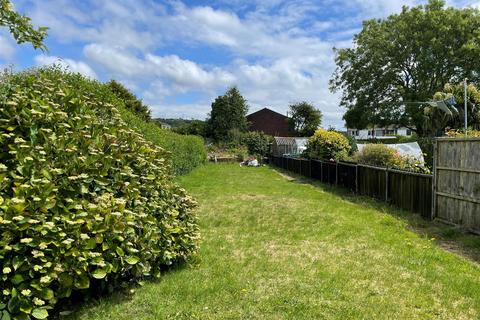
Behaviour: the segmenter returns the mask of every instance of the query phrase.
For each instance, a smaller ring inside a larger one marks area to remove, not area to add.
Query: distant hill
[[[184,125],[189,124],[193,121],[195,121],[196,120],[191,119],[171,118],[157,118],[153,120],[155,121],[170,125],[172,129],[180,127]]]

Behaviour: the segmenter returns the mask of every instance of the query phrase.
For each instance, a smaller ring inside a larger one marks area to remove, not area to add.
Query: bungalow
[[[350,136],[354,137],[358,140],[377,139],[385,139],[394,138],[395,135],[398,135],[408,137],[412,135],[412,130],[409,128],[398,126],[391,125],[386,127],[375,127],[367,129],[362,129],[348,128],[347,132]]]

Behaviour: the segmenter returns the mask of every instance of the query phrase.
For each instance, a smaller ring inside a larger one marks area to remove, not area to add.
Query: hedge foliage
[[[54,68],[47,68],[13,75],[4,75],[0,80],[0,319],[44,319],[59,299],[70,296],[74,291],[86,293],[89,287],[112,290],[125,281],[158,276],[161,267],[185,259],[197,251],[198,228],[194,211],[195,201],[173,182],[169,152],[146,140],[125,122],[103,85]]]
[[[151,120],[151,112],[148,106],[147,106],[131,92],[124,86],[120,83],[114,80],[110,80],[110,81],[106,83],[110,90],[114,93],[116,97],[123,101],[125,107],[133,112],[143,119],[146,120]]]
[[[124,121],[132,128],[133,128],[143,135],[149,141],[170,151],[175,174],[186,174],[196,167],[205,163],[207,158],[207,154],[203,139],[199,136],[187,135],[182,135],[166,129],[162,129],[159,125],[152,121],[149,122],[145,121],[132,112],[125,108],[119,108],[120,112]]]
[[[309,138],[307,145],[307,150],[305,151],[305,155],[310,158],[325,159],[343,160],[347,158],[351,149],[350,141],[342,134],[335,131],[327,130],[323,129],[319,129],[315,131],[313,136]]]

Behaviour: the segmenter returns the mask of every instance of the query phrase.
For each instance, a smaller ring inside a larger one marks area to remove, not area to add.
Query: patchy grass
[[[286,179],[270,168],[241,168],[236,165],[210,165],[195,170],[189,175],[181,178],[181,184],[199,199],[203,241],[197,261],[191,265],[168,272],[157,282],[148,283],[129,296],[119,294],[88,304],[73,315],[74,319],[341,319],[478,319],[480,315],[480,268],[475,262],[447,251],[437,244],[447,239],[474,250],[479,243],[477,238],[461,234],[453,229],[435,224],[431,228],[413,216],[363,198],[355,198],[325,186],[308,184]],[[437,234],[437,240],[431,240],[431,234]]]

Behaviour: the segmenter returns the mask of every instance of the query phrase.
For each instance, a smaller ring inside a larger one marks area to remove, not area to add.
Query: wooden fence
[[[360,164],[345,162],[300,159],[288,157],[271,157],[272,164],[288,171],[321,181],[321,182],[342,187],[358,194],[364,195],[392,203],[400,208],[421,214],[425,218],[432,219],[432,187],[433,179],[432,175],[423,174],[371,166]]]
[[[480,233],[480,138],[440,138],[435,141],[434,172],[435,176],[434,187],[434,206],[433,211],[436,218],[443,221],[459,225],[476,233]]]

